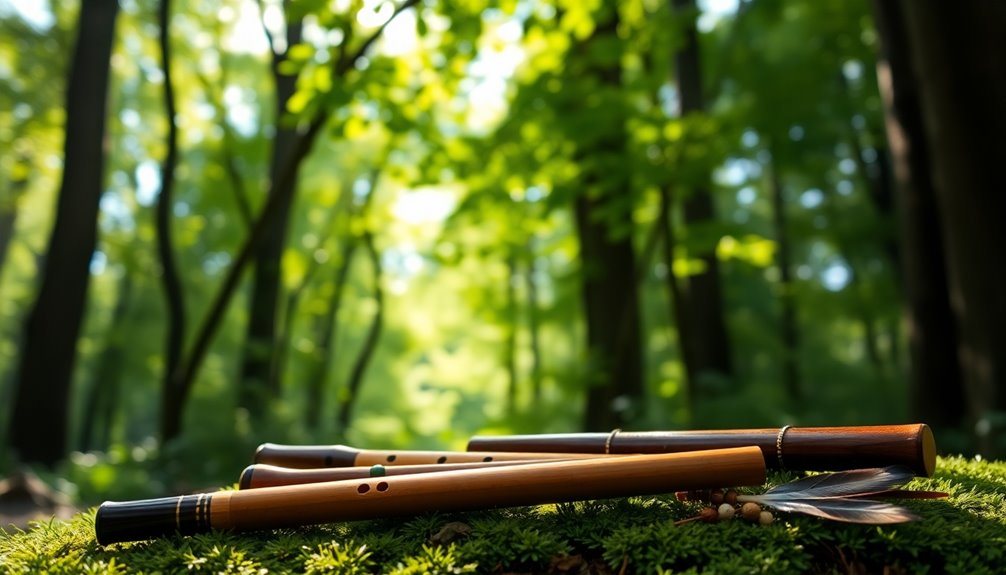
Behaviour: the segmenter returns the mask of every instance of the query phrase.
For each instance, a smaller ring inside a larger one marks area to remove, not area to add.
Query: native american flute
[[[569,459],[569,457],[552,460],[512,460],[484,462],[384,466],[380,464],[368,466],[321,468],[289,468],[264,464],[256,464],[246,467],[240,475],[239,489],[251,489],[308,483],[316,483],[388,476],[393,475],[405,475],[446,471],[458,471],[492,467],[500,467]]]
[[[635,432],[616,430],[606,433],[584,433],[496,436],[474,436],[466,448],[483,452],[501,451],[506,452],[553,452],[611,454],[681,452],[752,445],[761,448],[767,467],[779,469],[832,471],[906,464],[918,475],[932,476],[935,468],[936,454],[935,440],[931,429],[924,423],[898,425],[829,427],[801,427],[785,426],[781,428],[695,431],[651,431]]]
[[[670,454],[634,455],[534,463],[504,467],[454,471],[220,492],[127,502],[104,502],[98,509],[94,525],[98,544],[140,540],[177,533],[187,536],[215,529],[256,530],[415,514],[430,511],[455,511],[662,493],[722,486],[761,485],[765,480],[765,463],[759,449],[752,447]]]
[[[499,450],[484,453],[471,451],[440,451],[384,450],[359,449],[344,445],[285,445],[270,443],[264,443],[257,448],[254,457],[254,463],[299,469],[384,465],[388,466],[442,464],[523,460],[561,460],[595,458],[598,454],[556,453],[528,453],[527,449],[519,453],[503,453]]]

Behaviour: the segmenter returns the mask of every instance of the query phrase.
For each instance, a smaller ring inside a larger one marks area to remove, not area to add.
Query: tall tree
[[[901,256],[906,322],[910,359],[910,413],[914,419],[927,422],[938,429],[960,429],[966,416],[961,371],[957,360],[958,340],[948,287],[942,228],[931,172],[928,146],[919,95],[911,66],[906,24],[901,3],[896,1],[875,0],[873,4],[876,23],[881,39],[877,70],[879,87],[885,103],[887,137],[892,158],[901,245]]]
[[[327,124],[334,110],[327,106],[313,108],[305,127],[298,132],[289,152],[288,159],[269,186],[286,192],[279,194],[268,194],[258,216],[249,231],[246,239],[235,255],[210,305],[209,310],[198,328],[189,352],[167,386],[162,407],[161,435],[164,442],[181,434],[183,412],[194,382],[219,328],[225,313],[238,288],[246,266],[250,263],[261,242],[266,241],[273,211],[281,204],[292,200],[285,196],[294,192],[300,165],[311,151],[317,138]],[[342,78],[363,58],[391,22],[401,13],[417,4],[419,0],[406,0],[395,8],[389,19],[350,50],[344,41],[342,55],[332,63],[332,77]]]
[[[996,413],[1006,412],[1006,266],[1002,258],[988,257],[990,247],[1006,245],[1006,227],[1001,224],[1006,204],[999,164],[1006,155],[1006,140],[987,136],[1006,132],[1006,33],[1006,4],[971,0],[954,4],[902,2],[913,68],[927,137],[931,173],[942,226],[951,301],[959,338],[957,357],[963,374],[970,415],[977,431],[978,448],[989,455],[1005,426],[996,424]]]
[[[281,283],[281,261],[286,242],[290,211],[294,200],[300,163],[291,164],[291,155],[297,135],[296,129],[285,121],[289,102],[295,93],[297,76],[283,70],[285,62],[290,61],[290,51],[302,41],[303,18],[289,18],[286,25],[285,49],[279,51],[270,33],[269,42],[272,55],[271,69],[275,90],[273,115],[275,128],[270,161],[268,195],[277,198],[266,218],[264,237],[251,257],[254,270],[249,307],[247,333],[241,367],[239,403],[254,416],[260,416],[269,397],[278,391],[280,372],[275,368],[278,306]],[[282,181],[280,172],[287,166],[292,166],[294,177]],[[290,15],[290,1],[283,2],[285,14]]]
[[[159,46],[163,75],[163,96],[168,129],[166,137],[166,154],[161,166],[160,188],[156,208],[157,250],[161,268],[161,282],[166,304],[167,322],[167,331],[165,339],[165,358],[164,381],[162,386],[163,400],[168,401],[167,394],[172,380],[181,364],[184,345],[186,315],[183,289],[175,260],[172,242],[173,191],[177,154],[178,127],[176,117],[174,86],[171,65],[170,20],[171,0],[161,0],[158,13],[159,37]]]
[[[696,255],[704,262],[703,269],[683,279],[677,278],[671,271],[666,275],[668,283],[677,282],[678,286],[669,286],[672,296],[676,290],[681,296],[671,300],[679,302],[676,313],[684,366],[690,391],[694,393],[701,379],[708,376],[730,376],[733,372],[730,341],[724,317],[719,263],[712,245]],[[705,113],[701,59],[696,21],[699,14],[695,0],[672,0],[674,10],[684,21],[683,42],[675,55],[675,80],[678,88],[679,116]],[[684,199],[683,213],[686,226],[698,226],[711,223],[715,218],[714,202],[709,189],[709,172],[705,171],[690,187]],[[668,270],[673,270],[673,262],[667,262]],[[667,243],[674,243],[673,238],[668,238]]]
[[[580,250],[583,295],[588,347],[588,386],[584,425],[588,429],[612,429],[628,424],[643,395],[639,303],[635,280],[637,276],[632,238],[631,183],[627,169],[627,106],[622,88],[621,41],[618,35],[619,19],[617,2],[605,2],[595,14],[594,34],[574,50],[568,71],[571,76],[584,78],[593,88],[573,114],[582,126],[591,117],[596,125],[577,133],[576,159],[580,165],[582,190],[575,197],[573,210]]]
[[[111,53],[119,8],[117,0],[93,0],[81,4],[77,37],[66,94],[66,123],[64,149],[64,169],[57,204],[55,220],[42,273],[43,277],[37,298],[26,323],[8,442],[22,460],[52,465],[65,456],[67,449],[68,405],[78,337],[84,313],[89,277],[89,267],[97,240],[97,218],[103,186],[105,117]]]

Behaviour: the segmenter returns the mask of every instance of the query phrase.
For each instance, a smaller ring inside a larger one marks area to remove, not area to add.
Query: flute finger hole
[[[494,459],[490,456],[487,456],[483,458],[484,463],[485,462],[490,462]]]
[[[396,455],[388,455],[387,457],[387,461],[390,462],[394,462],[396,459]]]
[[[437,463],[440,464],[442,464],[446,462],[447,461],[447,457],[445,456],[441,456],[437,459]]]
[[[358,493],[362,494],[366,493],[370,490],[370,486],[367,484],[360,484],[357,489]]]
[[[376,487],[377,491],[383,492],[388,490],[389,486],[387,482],[379,482]]]

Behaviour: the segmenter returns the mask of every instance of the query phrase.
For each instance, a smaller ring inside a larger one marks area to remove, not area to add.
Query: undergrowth
[[[895,526],[867,526],[840,524],[796,515],[780,515],[773,525],[762,527],[739,520],[709,524],[695,522],[676,526],[673,521],[695,515],[698,504],[680,502],[671,496],[620,499],[467,513],[433,513],[405,519],[386,519],[243,534],[217,533],[100,547],[93,539],[93,509],[69,521],[40,523],[28,531],[0,532],[0,571],[7,573],[87,573],[91,574],[172,573],[262,574],[271,573],[389,573],[394,575],[476,573],[942,573],[1000,573],[1006,560],[1006,463],[941,457],[935,478],[914,480],[908,488],[947,491],[949,499],[903,502],[921,515],[921,521]],[[785,475],[775,475],[775,482],[791,479]]]

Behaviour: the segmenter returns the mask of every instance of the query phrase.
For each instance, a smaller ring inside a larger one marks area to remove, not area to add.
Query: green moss
[[[234,574],[293,573],[341,573],[446,574],[484,572],[564,572],[689,573],[822,573],[866,572],[937,573],[1001,573],[1006,555],[1006,463],[942,458],[935,478],[914,480],[909,488],[947,491],[948,500],[904,501],[924,519],[898,526],[865,526],[838,524],[796,515],[781,516],[772,526],[760,527],[738,520],[713,524],[691,523],[674,526],[674,521],[694,515],[699,505],[679,502],[672,497],[633,498],[456,514],[432,513],[404,520],[378,520],[244,534],[216,533],[100,547],[93,540],[93,512],[78,515],[72,521],[43,523],[26,532],[0,533],[0,573],[211,573]],[[471,528],[449,533],[446,542],[441,529],[450,522],[461,522]],[[774,482],[788,481],[790,475],[774,475]]]

